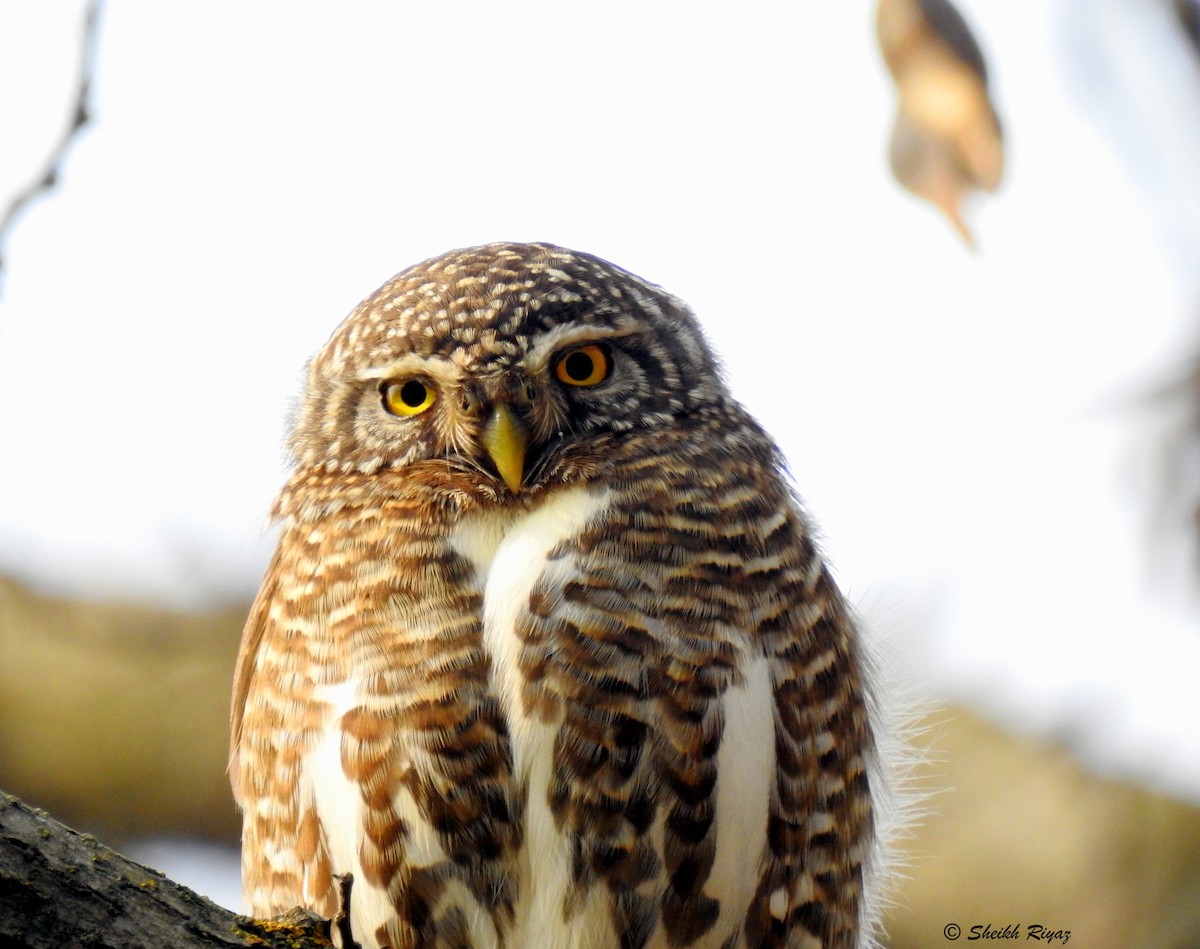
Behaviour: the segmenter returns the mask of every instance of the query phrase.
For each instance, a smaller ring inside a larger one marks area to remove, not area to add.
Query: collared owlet
[[[250,911],[267,917],[300,905],[328,917],[340,908],[335,875],[353,873],[349,912],[353,935],[363,946],[399,949],[639,949],[643,947],[859,947],[871,945],[875,770],[871,723],[855,621],[820,556],[772,441],[730,394],[692,313],[663,290],[595,257],[542,244],[496,244],[448,253],[402,272],[359,305],[311,362],[291,441],[295,469],[273,509],[283,532],[241,641],[232,710],[232,782],[243,816],[243,878]]]

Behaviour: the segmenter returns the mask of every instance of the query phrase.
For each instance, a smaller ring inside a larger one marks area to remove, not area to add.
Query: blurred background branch
[[[245,610],[237,606],[211,613],[186,613],[130,603],[100,602],[38,595],[10,579],[0,578],[0,788],[43,807],[57,818],[117,843],[160,834],[197,834],[233,843],[240,828],[226,778],[228,702],[232,667]]]

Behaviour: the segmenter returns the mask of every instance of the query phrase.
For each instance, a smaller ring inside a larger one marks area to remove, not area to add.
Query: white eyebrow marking
[[[368,380],[410,376],[423,374],[443,383],[453,383],[461,381],[464,375],[462,369],[449,359],[439,356],[425,356],[410,353],[384,365],[368,366],[355,376],[360,380]]]
[[[635,319],[626,319],[616,326],[608,327],[582,324],[569,324],[554,327],[540,336],[538,342],[529,349],[523,361],[528,372],[532,375],[544,370],[552,355],[560,349],[573,343],[623,337],[647,330],[645,325]]]

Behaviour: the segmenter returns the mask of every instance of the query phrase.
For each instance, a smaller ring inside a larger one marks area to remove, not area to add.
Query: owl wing
[[[280,644],[280,629],[271,611],[288,579],[285,566],[285,543],[283,539],[273,556],[244,627],[235,668],[232,700],[229,773],[234,796],[243,813],[242,858],[243,888],[252,913],[268,917],[300,905],[329,917],[337,907],[329,853],[311,800],[301,800],[299,788],[306,755],[311,751],[316,735],[304,726],[306,696],[285,697],[291,671],[265,648],[270,643]]]
[[[433,935],[471,928],[480,947],[511,912],[513,884],[506,866],[518,838],[519,805],[511,785],[505,728],[492,695],[480,639],[479,592],[469,583],[472,567],[449,547],[451,524],[428,504],[429,493],[408,479],[398,479],[397,492],[387,505],[328,504],[316,519],[288,523],[244,630],[235,678],[232,719],[232,778],[243,816],[243,886],[252,912],[266,917],[300,905],[328,917],[338,906],[333,874],[353,873],[352,922],[364,945],[434,946]]]
[[[616,462],[615,482],[623,486],[577,540],[558,552],[574,569],[549,573],[531,595],[531,612],[519,632],[525,708],[541,709],[542,719],[559,721],[548,798],[555,822],[571,838],[575,892],[608,891],[612,929],[623,945],[709,945],[762,947],[855,945],[862,870],[872,823],[863,756],[869,740],[849,611],[825,568],[768,442],[715,460],[697,447],[712,440],[662,435]]]
[[[276,596],[280,556],[278,547],[273,555],[258,593],[252,605],[242,632],[235,668],[231,704],[230,751],[228,769],[236,800],[241,804],[240,768],[239,753],[245,709],[251,681],[256,665],[259,648],[264,636],[270,603]]]

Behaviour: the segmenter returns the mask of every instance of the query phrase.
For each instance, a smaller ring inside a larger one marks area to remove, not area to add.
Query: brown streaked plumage
[[[355,873],[350,922],[363,946],[540,949],[850,947],[870,945],[875,911],[866,886],[873,860],[874,747],[855,623],[821,559],[771,440],[729,395],[692,314],[662,290],[596,258],[547,245],[498,244],[449,253],[403,272],[358,306],[312,362],[291,442],[297,466],[274,508],[283,533],[242,638],[233,698],[232,781],[244,818],[243,875],[251,912],[271,916],[299,904],[329,916],[337,908],[333,874]]]

